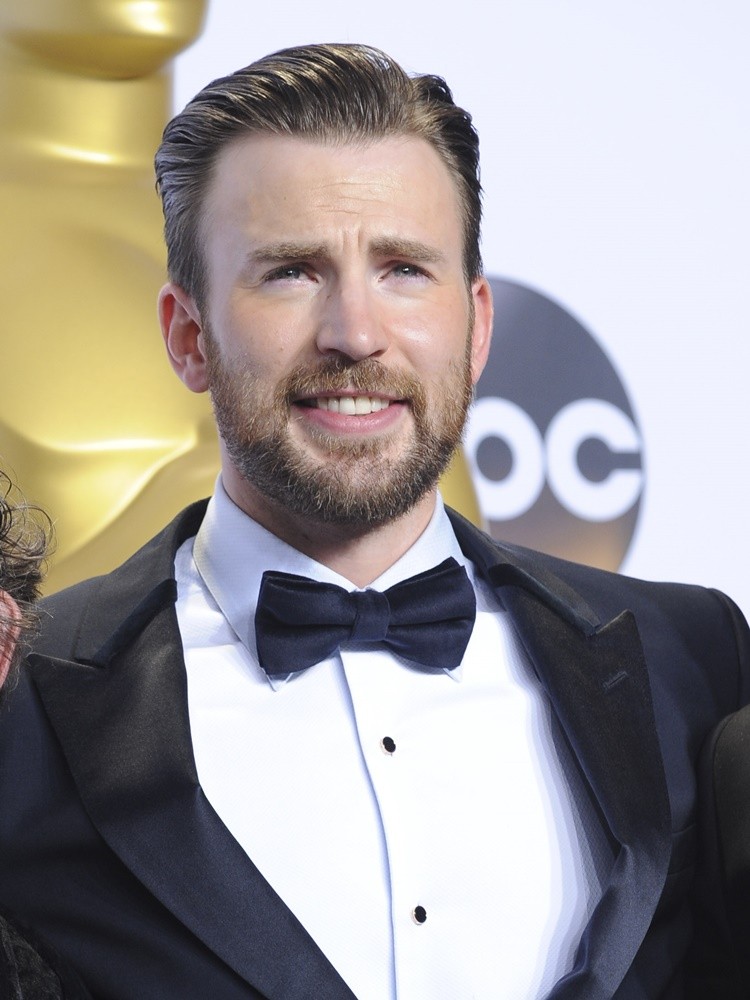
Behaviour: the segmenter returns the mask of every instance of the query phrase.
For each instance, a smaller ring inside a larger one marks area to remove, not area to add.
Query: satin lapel
[[[351,1000],[353,995],[285,904],[281,901],[223,825],[199,787],[189,732],[186,677],[174,605],[175,581],[158,577],[147,597],[135,600],[149,586],[142,572],[164,562],[164,545],[171,576],[174,537],[150,553],[144,552],[106,580],[81,630],[78,663],[35,654],[28,665],[90,818],[107,843],[133,873],[189,929],[268,1000],[305,1000],[311,996]],[[129,615],[118,623],[116,609],[128,605]],[[94,619],[106,620],[109,634],[105,638]]]
[[[511,614],[530,661],[547,690],[563,730],[582,771],[620,848],[602,897],[584,933],[573,970],[550,994],[556,1000],[611,998],[628,971],[648,929],[663,890],[671,849],[670,811],[643,650],[633,615],[626,609],[611,622],[601,623],[583,598],[523,551],[492,546],[472,527],[454,523],[463,548],[497,590],[502,603]]]

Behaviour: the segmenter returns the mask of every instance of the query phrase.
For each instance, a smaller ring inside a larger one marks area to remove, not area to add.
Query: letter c
[[[641,469],[614,469],[602,482],[592,482],[581,473],[578,461],[579,448],[588,439],[599,439],[614,453],[639,453],[642,445],[638,432],[631,419],[613,404],[597,399],[581,399],[564,406],[550,423],[546,434],[547,476],[550,488],[560,503],[579,518],[596,522],[613,520],[629,511],[640,495],[643,485],[643,473]]]

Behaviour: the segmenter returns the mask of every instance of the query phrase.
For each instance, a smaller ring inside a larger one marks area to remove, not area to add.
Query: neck
[[[14,167],[24,172],[32,163],[37,171],[49,167],[50,175],[59,179],[67,171],[96,171],[101,178],[103,169],[152,173],[153,155],[170,112],[171,80],[169,72],[163,70],[148,76],[124,80],[108,80],[77,75],[55,69],[0,40],[0,93],[13,96],[0,104],[0,171],[5,173]]]
[[[359,588],[366,587],[397,562],[416,541],[426,528],[435,509],[436,493],[435,488],[424,496],[415,507],[403,515],[376,527],[326,524],[302,518],[279,506],[271,506],[243,480],[223,470],[223,484],[229,496],[236,505],[270,532],[297,550],[338,573]]]

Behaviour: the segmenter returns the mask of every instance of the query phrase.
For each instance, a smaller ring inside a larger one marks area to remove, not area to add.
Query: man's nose
[[[378,293],[364,280],[342,280],[336,282],[328,292],[320,320],[316,339],[318,350],[323,354],[339,353],[355,361],[383,354],[389,345],[382,309],[378,306]]]

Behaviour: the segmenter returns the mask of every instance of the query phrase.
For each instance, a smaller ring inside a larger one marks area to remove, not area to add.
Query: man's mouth
[[[392,401],[387,398],[355,395],[357,396],[323,396],[297,400],[300,405],[348,415],[367,415],[388,408]]]

